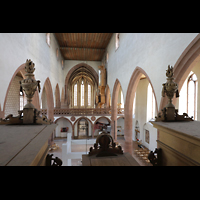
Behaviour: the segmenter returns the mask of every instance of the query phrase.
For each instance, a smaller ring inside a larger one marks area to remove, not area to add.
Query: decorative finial
[[[168,69],[166,71],[166,76],[169,78],[173,77],[174,73],[173,72],[173,67],[171,65],[171,68],[169,64],[168,66]]]
[[[173,75],[174,75],[172,66],[168,65],[168,69],[166,70],[167,82],[162,84],[163,88],[162,89],[162,97],[165,97],[165,93],[167,95],[168,99],[169,100],[167,105],[163,108],[161,112],[158,113],[158,117],[156,117],[156,121],[192,121],[192,118],[189,118],[187,114],[185,113],[182,115],[178,115],[178,109],[175,109],[175,107],[172,103],[172,100],[174,96],[174,93],[176,93],[176,98],[180,97],[179,96],[178,88],[178,84],[173,81],[174,80]]]
[[[25,71],[28,73],[33,73],[35,70],[34,66],[36,65],[30,60],[32,59],[27,59],[26,62]]]

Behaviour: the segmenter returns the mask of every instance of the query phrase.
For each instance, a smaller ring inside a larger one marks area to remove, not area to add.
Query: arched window
[[[188,79],[187,90],[187,110],[188,116],[193,116],[193,119],[196,120],[197,120],[197,85],[198,87],[197,81],[197,77],[194,73],[190,75]]]
[[[91,86],[92,85],[88,84],[88,106],[91,106]]]
[[[135,91],[135,95],[133,103],[133,118],[135,118],[135,114],[136,106],[136,93]]]
[[[77,82],[74,86],[74,106],[77,106]]]
[[[72,75],[69,78],[69,82],[67,90],[68,92],[68,96],[69,107],[72,108],[86,109],[87,108],[94,108],[95,104],[94,103],[94,98],[95,92],[98,87],[98,75],[95,71],[96,75],[94,77],[92,73],[92,72],[84,66],[82,66],[73,71]]]
[[[121,108],[124,108],[124,101],[122,89],[121,91]]]
[[[24,93],[20,91],[20,110],[23,110],[24,107],[27,103],[27,99],[24,94]]]
[[[23,110],[24,104],[24,97],[23,92],[20,92],[20,110]]]
[[[81,88],[81,106],[84,106],[84,83],[82,79]]]
[[[151,120],[151,119],[155,118],[155,99],[153,91],[150,82],[148,86],[147,97],[147,121]]]

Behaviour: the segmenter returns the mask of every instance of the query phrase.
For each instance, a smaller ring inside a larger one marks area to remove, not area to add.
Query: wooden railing
[[[73,108],[68,109],[64,109],[60,108],[61,109],[54,109],[54,115],[67,115],[74,116],[81,115],[79,116],[86,115],[111,115],[111,108],[96,108],[80,109],[71,109]],[[125,109],[122,108],[118,109],[118,114],[124,114],[124,110]],[[44,115],[47,115],[47,109],[41,109],[41,113]]]

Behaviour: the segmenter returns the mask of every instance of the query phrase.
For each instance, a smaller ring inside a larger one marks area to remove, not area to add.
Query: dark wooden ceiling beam
[[[85,48],[79,47],[60,47],[60,50],[77,50],[75,49],[80,50],[88,50],[86,49],[90,50],[94,50],[105,51],[105,48],[90,48],[86,47],[88,48],[84,47]]]

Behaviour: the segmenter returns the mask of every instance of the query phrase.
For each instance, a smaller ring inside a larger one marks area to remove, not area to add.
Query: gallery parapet
[[[74,108],[56,108],[58,109],[54,109],[54,115],[68,115],[70,116],[75,115],[73,116],[81,115],[79,116],[86,115],[111,115],[111,108],[88,108],[84,109]],[[124,113],[124,109],[123,108],[119,108],[121,109],[118,109],[117,113],[119,114],[117,115],[122,115],[123,117]],[[47,113],[47,109],[41,109],[41,113],[44,115],[48,114]]]

